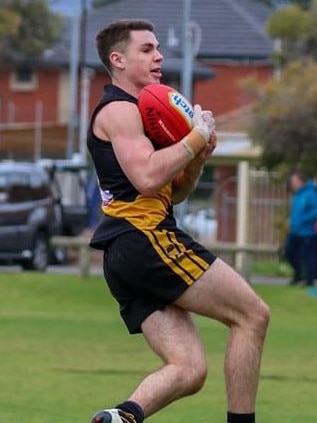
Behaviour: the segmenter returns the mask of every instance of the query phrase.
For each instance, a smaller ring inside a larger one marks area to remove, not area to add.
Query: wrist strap
[[[186,137],[182,139],[181,142],[187,154],[190,159],[194,159],[195,155],[191,147],[188,142],[187,138]]]
[[[189,133],[189,134],[184,137],[181,141],[189,157],[192,159],[199,153],[206,144],[206,140],[200,132],[194,128]]]

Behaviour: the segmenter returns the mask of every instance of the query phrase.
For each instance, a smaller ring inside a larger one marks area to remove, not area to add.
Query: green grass
[[[253,275],[258,275],[275,276],[291,278],[292,270],[289,264],[285,261],[280,262],[277,260],[268,260],[264,261],[260,260],[258,261],[253,261],[251,267],[251,271]]]
[[[26,423],[88,423],[93,412],[103,407],[111,407],[124,398],[145,375],[161,364],[148,349],[141,336],[129,336],[118,315],[117,306],[105,288],[102,277],[91,277],[85,280],[76,276],[27,273],[1,273],[0,278],[0,335],[0,422],[19,421]],[[258,423],[317,423],[316,395],[317,375],[317,297],[309,297],[304,289],[296,287],[257,285],[256,289],[271,306],[272,318],[263,359],[262,371],[257,403]],[[225,422],[224,416],[226,411],[222,368],[227,330],[218,323],[199,317],[197,321],[206,349],[210,370],[207,382],[203,390],[196,395],[176,403],[149,419],[152,423]]]

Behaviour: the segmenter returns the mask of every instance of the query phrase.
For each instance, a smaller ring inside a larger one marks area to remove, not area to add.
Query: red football
[[[143,88],[140,93],[138,100],[138,106],[142,119],[146,135],[155,143],[162,147],[168,146],[178,142],[192,129],[193,108],[191,104],[183,95],[173,88],[169,86],[161,84],[152,84]]]

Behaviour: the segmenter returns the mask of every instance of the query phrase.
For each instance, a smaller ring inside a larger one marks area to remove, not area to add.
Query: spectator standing
[[[286,241],[285,250],[285,256],[293,270],[293,276],[290,284],[296,284],[304,280],[306,286],[313,286],[317,268],[317,236],[316,232],[317,212],[317,188],[313,181],[307,179],[304,175],[299,172],[293,172],[290,177],[290,186],[293,193],[289,218],[289,230]]]

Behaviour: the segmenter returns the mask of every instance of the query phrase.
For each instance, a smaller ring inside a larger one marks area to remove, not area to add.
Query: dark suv
[[[0,166],[0,262],[12,262],[21,264],[24,269],[35,270],[45,270],[49,262],[51,254],[50,245],[50,237],[61,232],[61,216],[51,189],[49,177],[46,171],[41,167],[32,163],[2,162]]]
[[[45,270],[49,263],[63,264],[67,258],[67,247],[52,248],[50,241],[53,235],[75,236],[81,233],[86,226],[88,218],[88,205],[86,185],[86,177],[87,167],[71,160],[43,160],[37,164],[33,163],[24,163],[11,161],[7,162],[0,162],[0,263],[18,263],[26,270]]]

